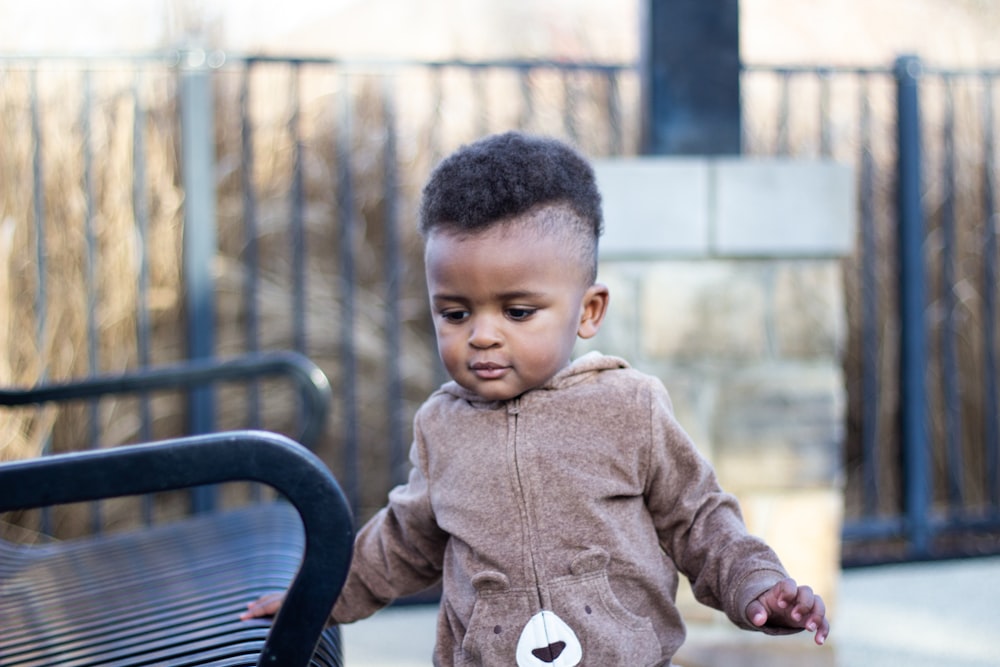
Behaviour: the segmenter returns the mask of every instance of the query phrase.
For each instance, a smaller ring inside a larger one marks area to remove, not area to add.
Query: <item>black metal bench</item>
[[[285,499],[225,512],[211,512],[164,525],[37,546],[20,546],[0,541],[0,665],[221,665],[341,666],[338,629],[324,625],[349,568],[353,531],[348,505],[336,481],[318,458],[289,437],[258,431],[232,431],[115,448],[55,455],[0,465],[0,512],[238,481],[260,482],[276,489]],[[286,371],[302,378],[308,403],[325,415],[324,393],[330,390],[319,370],[293,356],[272,355],[217,364],[196,363],[153,372],[153,384],[164,387]],[[83,394],[126,393],[149,388],[148,380],[131,377],[100,378],[53,387],[0,392],[0,405],[76,399]],[[237,618],[247,603],[263,593],[288,590],[287,602],[275,619],[244,622]]]

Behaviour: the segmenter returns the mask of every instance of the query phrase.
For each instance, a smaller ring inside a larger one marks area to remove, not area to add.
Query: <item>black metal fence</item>
[[[634,65],[511,61],[358,63],[321,58],[239,57],[191,52],[145,59],[70,61],[0,60],[0,132],[13,141],[3,153],[0,215],[16,221],[11,236],[36,252],[18,255],[12,284],[36,296],[13,312],[41,349],[24,351],[12,364],[63,378],[178,359],[293,348],[318,361],[334,383],[333,418],[318,450],[339,476],[361,518],[382,502],[386,489],[404,475],[410,416],[441,378],[425,308],[414,216],[422,177],[448,151],[487,132],[516,127],[568,138],[594,157],[638,152],[640,83]],[[994,72],[933,69],[903,58],[894,67],[852,68],[745,67],[742,84],[746,154],[831,158],[857,166],[860,223],[857,252],[845,262],[850,332],[845,364],[849,387],[845,561],[849,563],[997,550],[1000,515],[998,446]],[[154,436],[175,428],[202,431],[256,418],[275,403],[271,389],[252,386],[237,396],[203,392],[185,405],[164,406]],[[186,412],[188,424],[169,423],[173,412]],[[92,413],[89,423],[111,425],[109,417]],[[65,359],[70,341],[86,354]],[[50,236],[72,230],[62,248]]]
[[[12,267],[12,292],[32,295],[30,301],[11,299],[11,318],[32,329],[34,340],[9,361],[30,371],[11,383],[96,375],[124,367],[144,368],[187,358],[225,357],[261,350],[291,349],[316,359],[333,381],[335,398],[330,426],[316,448],[339,475],[358,515],[364,518],[405,474],[410,419],[416,406],[441,380],[427,318],[420,253],[413,218],[422,175],[444,154],[484,133],[513,126],[569,137],[597,156],[636,150],[625,141],[638,135],[635,110],[621,101],[637,99],[636,75],[631,67],[600,64],[528,62],[342,63],[333,59],[240,58],[194,52],[139,59],[8,59],[1,62],[3,135],[15,137],[4,158],[3,206],[19,253]],[[112,422],[123,406],[103,403],[59,418],[41,449],[57,452],[79,438],[84,423],[92,445],[248,425],[294,432],[294,420],[273,407],[276,389],[252,384],[243,392],[201,389],[142,410],[132,429]],[[38,420],[26,419],[19,427],[31,432]]]
[[[849,389],[845,563],[997,552],[1000,523],[1000,453],[997,381],[997,253],[995,108],[997,70],[958,70],[926,66],[910,55],[885,68],[747,68],[744,84],[750,153],[831,157],[853,163],[857,169],[859,235],[856,253],[845,263],[850,331],[846,367]],[[771,92],[759,100],[762,79]]]

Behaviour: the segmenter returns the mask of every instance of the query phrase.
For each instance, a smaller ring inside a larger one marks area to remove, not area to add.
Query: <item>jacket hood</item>
[[[621,369],[631,367],[627,361],[619,357],[603,354],[597,351],[592,351],[574,360],[542,385],[525,393],[540,391],[546,391],[568,387],[583,381],[597,373],[608,370]],[[486,401],[476,394],[453,381],[449,381],[440,388],[439,392],[455,396],[466,401],[488,407],[503,405],[507,401]]]

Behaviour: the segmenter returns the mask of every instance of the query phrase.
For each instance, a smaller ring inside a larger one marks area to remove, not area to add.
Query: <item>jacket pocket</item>
[[[649,666],[664,664],[663,650],[651,620],[633,613],[622,604],[612,590],[608,577],[607,568],[610,558],[604,550],[594,548],[579,554],[571,564],[572,575],[553,581],[550,586],[551,603],[555,612],[577,633],[583,648],[581,667],[606,667],[610,665]]]
[[[477,597],[466,632],[455,652],[455,665],[511,666],[516,665],[516,653],[518,640],[524,624],[532,617],[537,607],[537,593],[532,590],[511,590],[506,576],[497,572],[482,572],[473,577],[473,584],[477,592]]]

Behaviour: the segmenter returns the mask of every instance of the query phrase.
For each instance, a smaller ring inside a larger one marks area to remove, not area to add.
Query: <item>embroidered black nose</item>
[[[532,650],[532,655],[546,663],[553,663],[560,655],[567,646],[565,642],[560,641],[551,644],[546,647]]]

